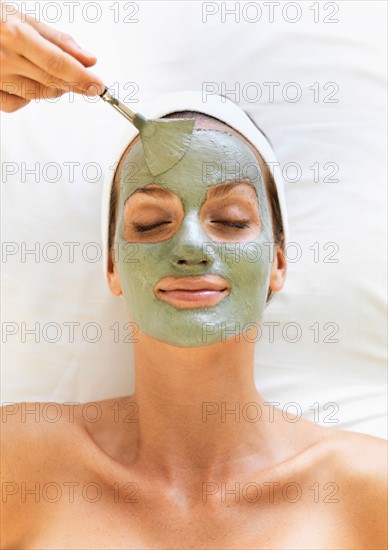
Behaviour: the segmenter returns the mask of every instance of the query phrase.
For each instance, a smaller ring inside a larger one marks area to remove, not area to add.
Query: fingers
[[[71,85],[68,83],[47,73],[25,58],[20,56],[14,56],[10,55],[7,62],[7,56],[3,56],[3,61],[2,66],[7,67],[8,69],[7,73],[14,72],[14,75],[8,77],[8,82],[3,84],[10,86],[14,83],[16,78],[21,75],[28,80],[36,81],[45,87],[61,89],[65,92],[85,93],[86,90],[83,90],[75,85]],[[7,91],[5,87],[1,85],[1,89]],[[16,90],[14,93],[18,93]]]
[[[88,95],[97,95],[103,92],[105,87],[103,82],[100,78],[86,70],[82,63],[73,57],[68,53],[64,52],[61,48],[42,37],[33,27],[26,26],[23,33],[18,33],[18,26],[13,36],[6,37],[17,53],[23,56],[45,73],[56,78],[59,83],[66,83],[65,91],[69,90],[69,84],[71,84],[75,91],[82,91]]]
[[[56,30],[15,9],[1,1],[0,6],[1,17],[0,76],[0,110],[7,112],[12,112],[28,104],[31,99],[46,99],[58,97],[66,92],[72,91],[92,96],[103,93],[105,86],[102,80],[86,69],[96,63],[96,57],[80,47],[70,35]]]
[[[20,77],[16,75],[11,75],[9,82],[1,83],[1,90],[7,94],[7,96],[11,95],[12,98],[16,96],[29,100],[46,99],[50,99],[59,97],[65,93],[59,86],[50,86],[48,87],[36,81],[26,77]]]
[[[54,44],[67,53],[74,57],[86,67],[93,66],[97,60],[96,56],[85,50],[78,45],[71,35],[56,30],[41,22],[36,22],[34,18],[26,15],[26,21],[44,38]]]

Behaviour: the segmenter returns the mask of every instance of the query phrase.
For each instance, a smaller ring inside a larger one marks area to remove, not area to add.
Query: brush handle
[[[102,99],[111,105],[127,119],[134,125],[134,120],[137,115],[138,114],[130,109],[111,94],[107,87],[104,91],[100,96]]]

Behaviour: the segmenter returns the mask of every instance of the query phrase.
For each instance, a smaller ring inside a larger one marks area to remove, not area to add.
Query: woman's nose
[[[202,269],[213,265],[214,261],[214,257],[211,253],[212,248],[209,244],[209,238],[203,230],[197,215],[194,211],[193,213],[186,214],[181,226],[173,238],[175,242],[171,251],[171,261],[174,266],[184,267],[185,266],[190,267],[197,266]]]

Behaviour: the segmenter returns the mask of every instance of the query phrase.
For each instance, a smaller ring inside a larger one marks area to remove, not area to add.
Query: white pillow
[[[385,194],[385,37],[386,3],[338,2],[312,9],[310,3],[296,3],[301,13],[281,2],[270,23],[268,7],[261,3],[262,15],[257,21],[252,3],[238,3],[236,15],[223,13],[222,5],[231,8],[236,3],[166,2],[138,2],[139,12],[132,14],[120,2],[116,11],[100,1],[101,15],[91,10],[71,23],[69,9],[62,5],[61,19],[54,23],[46,2],[22,3],[46,16],[46,23],[73,35],[78,42],[98,56],[98,64],[92,69],[125,100],[146,101],[163,94],[188,89],[221,92],[244,108],[271,140],[286,179],[286,196],[291,238],[297,245],[289,246],[287,284],[265,311],[255,359],[257,388],[266,399],[295,414],[297,403],[304,416],[328,427],[346,429],[386,437],[386,351]],[[112,145],[126,128],[126,121],[101,101],[66,95],[54,102],[40,101],[12,114],[2,115],[2,266],[3,270],[2,345],[2,401],[88,401],[132,393],[134,386],[132,345],[125,342],[127,315],[124,302],[111,295],[102,276],[101,260],[94,262],[95,253],[101,253],[100,206],[103,179]],[[269,323],[274,323],[274,342],[269,341]],[[38,341],[24,331],[35,327]],[[36,246],[36,258],[24,252]],[[302,93],[299,101],[292,101],[296,92]]]

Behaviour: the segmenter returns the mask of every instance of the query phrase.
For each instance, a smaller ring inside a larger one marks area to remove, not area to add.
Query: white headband
[[[257,149],[268,165],[274,178],[276,184],[284,231],[284,239],[287,244],[289,232],[284,191],[284,184],[280,167],[273,150],[267,139],[239,106],[230,100],[220,95],[211,95],[204,100],[201,91],[180,91],[157,97],[150,101],[138,105],[137,110],[147,118],[156,119],[177,111],[196,111],[216,118],[233,128],[245,137]],[[137,129],[128,123],[128,127],[115,147],[109,165],[109,169],[106,173],[103,186],[101,219],[102,233],[102,252],[104,276],[107,281],[109,229],[109,217],[111,189],[116,169],[121,158],[130,143],[139,133]]]

